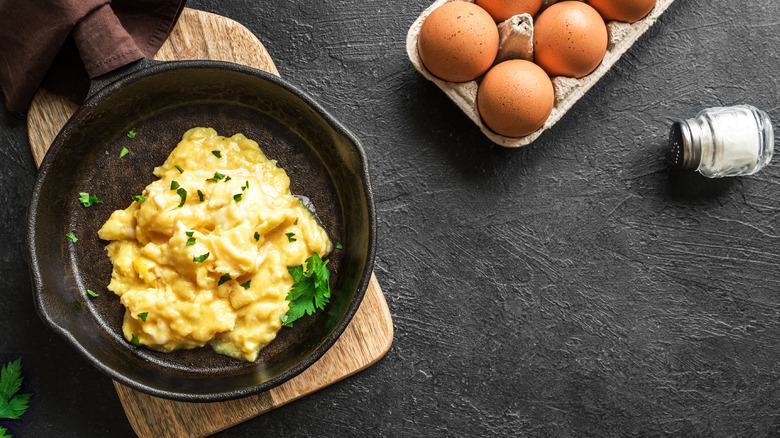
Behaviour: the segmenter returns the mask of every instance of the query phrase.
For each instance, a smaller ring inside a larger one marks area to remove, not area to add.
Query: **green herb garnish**
[[[243,186],[241,186],[241,190],[244,191],[247,189],[248,189],[249,185],[249,181],[246,181],[245,185]]]
[[[311,315],[318,309],[322,310],[329,301],[330,296],[329,279],[329,272],[326,266],[328,262],[321,259],[315,251],[311,257],[307,258],[303,266],[288,267],[288,271],[295,281],[295,283],[286,297],[289,302],[290,309],[281,317],[281,321],[284,326],[290,327],[294,321],[306,314]]]
[[[128,137],[132,139],[136,137],[136,135],[135,128],[132,128],[127,134]]]
[[[180,208],[185,204],[187,195],[187,191],[183,188],[179,188],[176,193],[180,196],[181,200],[180,204],[177,206]]]
[[[128,154],[129,152],[129,150],[125,147],[124,146],[120,152],[120,153],[119,157],[121,158]]]
[[[80,191],[78,201],[85,207],[89,207],[94,204],[101,203],[103,202],[97,199],[96,195],[91,195],[85,192],[81,192]]]
[[[196,243],[196,239],[193,237],[194,233],[194,231],[187,231],[189,232],[185,232],[185,233],[189,238],[186,243],[185,246],[191,246],[195,244]]]
[[[98,297],[100,295],[96,293],[91,290],[87,290],[87,292],[90,296],[94,297]]]
[[[105,155],[109,155],[109,151],[107,149],[105,152]]]
[[[209,257],[210,253],[208,252],[206,253],[201,255],[193,258],[193,261],[196,262],[202,263],[204,261]]]
[[[259,241],[260,236],[259,232],[255,232],[253,236],[256,241]]]
[[[230,181],[231,179],[231,177],[229,176],[225,176],[225,182]]]
[[[143,322],[147,322],[146,321],[148,315],[148,312],[141,312],[143,313],[138,313],[137,315]]]
[[[139,340],[138,340],[134,334],[133,333],[130,341],[133,345],[137,346],[141,346],[142,345]]]
[[[290,232],[285,234],[287,237],[289,242],[295,242],[297,239],[294,238],[295,234],[295,233]]]
[[[215,150],[211,151],[213,155],[217,157],[217,158],[221,158],[221,152],[218,150]]]
[[[18,419],[28,408],[28,401],[32,394],[16,394],[20,389],[23,379],[21,376],[21,358],[8,363],[0,369],[0,418],[13,419]]]
[[[339,243],[337,243],[335,247],[337,248],[335,249],[343,249],[342,245]]]
[[[218,287],[227,281],[231,280],[231,277],[229,273],[224,273],[220,278],[218,282]]]
[[[234,194],[233,198],[236,202],[240,202],[242,199],[242,194],[240,193],[235,195]]]
[[[212,181],[217,182],[222,179],[226,176],[218,172],[215,172],[213,177],[206,180],[207,181]]]
[[[142,203],[146,201],[146,198],[140,195],[136,195],[132,197],[132,199],[133,201],[142,202]]]
[[[170,189],[173,190],[179,189],[180,185],[177,181],[173,180],[172,180],[170,185]]]
[[[197,192],[200,202],[203,202],[204,200],[204,196],[201,190],[197,190]]]
[[[184,172],[184,170],[178,165],[174,165],[174,166],[182,175]]]
[[[66,237],[70,239],[73,243],[76,243],[78,240],[74,234],[73,232],[70,232],[66,234]]]
[[[247,280],[246,282],[241,284],[242,287],[246,290],[248,290],[250,288],[251,280]]]

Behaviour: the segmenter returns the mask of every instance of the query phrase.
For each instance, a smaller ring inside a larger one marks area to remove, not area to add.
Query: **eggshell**
[[[492,16],[496,23],[503,22],[516,15],[525,13],[534,16],[538,13],[544,0],[476,0],[476,4],[484,9]]]
[[[479,86],[477,97],[477,106],[482,119],[487,126],[496,133],[509,137],[519,137],[527,135],[541,128],[551,113],[554,102],[554,90],[550,78],[540,67],[530,61],[520,60],[508,60],[496,65],[487,72]]]
[[[483,9],[471,3],[457,1],[444,4],[433,11],[424,21],[420,30],[418,50],[423,63],[432,74],[447,81],[456,82],[470,81],[480,76],[491,67],[497,54],[499,37],[497,28],[491,16]]]
[[[599,12],[605,21],[617,21],[633,23],[648,15],[655,5],[656,0],[589,0],[586,2]]]
[[[601,62],[606,52],[608,43],[608,33],[605,22],[596,10],[587,4],[576,1],[564,1],[553,5],[540,14],[535,24],[534,33],[534,60],[539,65],[551,76],[564,76],[578,78],[585,76],[594,70]]]

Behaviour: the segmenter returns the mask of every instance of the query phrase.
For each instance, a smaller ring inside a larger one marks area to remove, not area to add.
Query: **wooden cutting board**
[[[241,399],[214,403],[189,403],[172,401],[149,396],[114,382],[118,395],[133,429],[140,437],[201,437],[220,431],[316,391],[368,367],[384,356],[392,344],[393,328],[388,306],[373,274],[362,304],[351,322],[334,346],[318,361],[298,376],[267,392]],[[179,20],[166,42],[154,58],[161,60],[209,59],[239,63],[279,75],[270,56],[258,39],[247,29],[236,22],[221,16],[185,8]],[[41,89],[36,95],[29,109],[27,120],[29,141],[36,163],[40,165],[46,151],[61,128],[76,109],[75,105]]]

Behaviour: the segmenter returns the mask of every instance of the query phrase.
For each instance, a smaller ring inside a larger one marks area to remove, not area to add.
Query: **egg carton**
[[[607,23],[609,39],[606,53],[601,63],[593,72],[579,79],[564,77],[553,77],[552,81],[555,91],[555,102],[551,113],[544,125],[536,131],[523,137],[508,137],[497,134],[489,129],[482,121],[477,108],[477,92],[480,79],[458,83],[441,80],[430,73],[423,64],[417,49],[420,29],[424,21],[433,10],[447,2],[464,0],[437,0],[419,15],[408,31],[406,43],[407,54],[414,67],[426,78],[436,84],[481,130],[490,140],[499,145],[511,148],[524,146],[533,142],[546,130],[552,127],[615,63],[634,43],[643,33],[649,29],[674,0],[657,0],[655,6],[647,16],[632,24],[612,21]],[[533,18],[527,14],[521,14],[499,24],[500,43],[496,63],[509,59],[521,59],[532,60],[533,33]],[[546,0],[544,8],[563,0]]]

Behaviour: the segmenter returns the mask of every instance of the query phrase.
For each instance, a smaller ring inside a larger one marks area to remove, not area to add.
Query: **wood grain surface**
[[[375,276],[373,274],[363,301],[352,321],[338,340],[324,356],[301,374],[281,385],[264,393],[241,399],[212,403],[186,403],[157,398],[135,391],[114,381],[118,395],[133,429],[140,437],[201,437],[220,431],[330,385],[368,367],[384,356],[392,344],[393,326],[388,307]],[[239,63],[279,75],[270,56],[260,41],[245,27],[222,16],[186,8],[169,38],[153,58],[159,60],[211,59]],[[32,102],[27,115],[28,137],[36,164],[40,165],[47,150],[61,128],[78,106],[44,90],[39,90]]]

